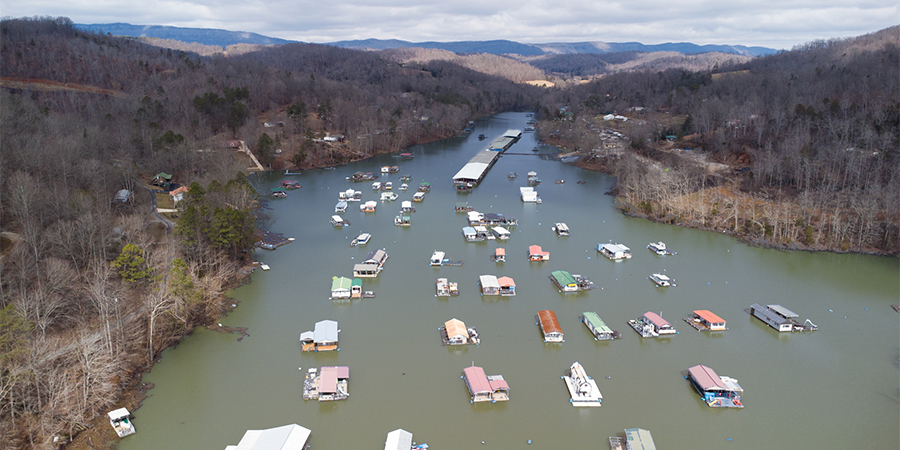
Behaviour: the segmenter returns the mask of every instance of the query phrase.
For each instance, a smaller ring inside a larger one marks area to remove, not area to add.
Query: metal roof
[[[349,290],[352,285],[352,279],[345,277],[334,277],[332,285],[332,291],[340,289],[345,289]]]
[[[605,244],[602,244],[601,247],[606,249],[611,252],[615,253],[616,252],[628,252],[631,250],[628,247],[620,244],[616,244],[609,243]]]
[[[403,429],[398,429],[388,433],[384,449],[387,450],[409,450],[412,446],[413,434]]]
[[[316,323],[314,333],[314,342],[318,343],[329,342],[338,342],[338,335],[339,331],[338,326],[338,322],[331,320],[324,320]]]
[[[751,307],[753,311],[766,317],[766,318],[779,325],[790,321],[790,319],[783,317],[766,307],[758,303],[754,303]]]
[[[538,314],[540,323],[544,334],[551,333],[551,332],[562,333],[561,327],[560,327],[556,316],[554,312],[549,310],[542,310],[538,312]]]
[[[569,285],[573,285],[577,284],[575,279],[569,272],[562,270],[559,270],[551,272],[551,276],[552,276],[556,279],[557,283],[563,286]]]
[[[483,368],[476,366],[465,367],[463,371],[466,382],[470,392],[473,395],[479,393],[488,393],[492,391],[491,386],[483,369]]]
[[[346,366],[329,366],[320,368],[320,377],[319,392],[326,393],[335,393],[337,390],[337,385],[338,379],[345,379],[349,378],[349,368]]]
[[[645,429],[635,428],[625,429],[626,438],[629,450],[656,450],[656,448],[651,435],[649,431]]]
[[[584,312],[583,315],[584,319],[590,323],[591,327],[595,330],[599,332],[607,332],[611,333],[612,331],[602,320],[596,312]]]
[[[702,365],[696,365],[688,369],[690,376],[703,391],[716,390],[726,390],[726,386],[713,369]]]
[[[446,333],[449,339],[458,336],[468,340],[469,336],[465,323],[455,318],[448,321],[444,324]]]
[[[720,323],[724,324],[726,321],[720,317],[713,313],[707,310],[696,310],[693,312],[702,319],[710,323]]]
[[[498,278],[498,282],[501,287],[504,286],[510,286],[515,287],[515,283],[512,277],[504,276]]]
[[[311,430],[296,424],[292,424],[263,430],[247,430],[238,445],[228,445],[225,450],[301,450],[305,448],[311,432]]]
[[[660,328],[664,326],[671,326],[671,324],[667,321],[657,314],[652,312],[646,312],[643,316],[647,319],[651,321],[654,325]]]
[[[482,289],[487,288],[495,288],[499,289],[500,285],[496,276],[492,275],[480,275],[479,278]]]
[[[772,304],[770,305],[766,305],[769,309],[782,316],[788,318],[794,318],[799,317],[799,315],[778,304]]]

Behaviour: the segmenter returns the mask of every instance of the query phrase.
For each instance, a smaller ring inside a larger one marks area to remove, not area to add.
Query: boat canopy
[[[453,176],[453,181],[456,183],[477,182],[489,168],[489,164],[483,163],[477,163],[469,162]]]

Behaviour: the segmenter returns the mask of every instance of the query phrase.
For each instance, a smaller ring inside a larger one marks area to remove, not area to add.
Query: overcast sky
[[[81,24],[124,22],[139,25],[162,25],[247,31],[272,37],[318,43],[369,38],[421,41],[444,41],[505,39],[525,43],[576,42],[586,41],[659,43],[680,42],[758,46],[785,49],[814,40],[857,36],[900,24],[900,0],[519,0],[316,0],[147,0],[137,1],[105,0],[6,0],[0,11],[4,17],[63,16]]]

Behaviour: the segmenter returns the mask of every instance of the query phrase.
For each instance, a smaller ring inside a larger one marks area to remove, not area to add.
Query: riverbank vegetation
[[[0,143],[0,448],[53,448],[94,424],[112,432],[102,419],[107,410],[126,401],[126,394],[166,349],[199,325],[209,324],[233,306],[223,295],[249,271],[260,201],[244,175],[252,163],[242,149],[251,153],[265,169],[294,170],[336,165],[459,134],[469,120],[507,110],[536,110],[542,139],[582,153],[581,165],[614,173],[623,210],[657,220],[729,232],[771,245],[846,251],[898,252],[898,53],[895,34],[815,44],[790,52],[703,72],[671,71],[615,74],[575,87],[544,89],[479,72],[442,60],[389,59],[381,54],[309,44],[293,44],[207,56],[148,45],[140,40],[80,32],[65,18],[4,19],[0,25]],[[156,199],[179,185],[188,187],[173,213],[158,214]],[[473,68],[494,62],[467,58]],[[114,444],[92,440],[90,446],[102,447]]]

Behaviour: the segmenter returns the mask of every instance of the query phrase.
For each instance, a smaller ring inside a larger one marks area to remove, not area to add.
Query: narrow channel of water
[[[410,148],[416,158],[404,162],[391,154],[333,170],[309,171],[295,177],[303,187],[271,203],[269,228],[298,240],[275,251],[257,251],[255,256],[273,269],[253,274],[253,282],[231,293],[241,305],[221,323],[250,329],[246,338],[200,330],[164,356],[144,380],[157,386],[134,416],[137,434],[122,440],[121,450],[221,449],[240,440],[245,431],[297,423],[312,430],[310,445],[319,449],[381,449],[388,431],[403,427],[435,449],[607,448],[607,438],[631,427],[648,428],[660,449],[720,448],[750,450],[769,448],[826,449],[849,448],[895,449],[900,447],[900,316],[888,305],[899,302],[900,264],[897,258],[778,251],[749,247],[725,235],[661,225],[621,215],[606,194],[614,180],[540,157],[556,149],[540,148],[528,132],[508,152],[525,154],[503,156],[472,194],[456,194],[450,180],[472,155],[509,128],[525,128],[524,113],[506,113],[477,122],[472,135]],[[401,200],[378,204],[377,213],[363,214],[353,202],[343,216],[352,225],[337,230],[328,223],[340,191],[352,188],[363,191],[363,200],[378,199],[367,183],[351,183],[344,178],[357,171],[378,171],[382,165],[401,165],[401,173],[390,177]],[[738,380],[745,390],[742,410],[708,408],[680,373],[698,363]],[[391,255],[380,278],[363,282],[378,297],[344,304],[328,300],[332,276],[351,276],[352,266],[378,247]],[[467,201],[478,211],[515,215],[520,221],[507,242],[466,243],[461,233],[466,217],[453,211],[457,201]],[[349,400],[329,403],[301,400],[305,369],[327,365],[350,366]],[[490,374],[502,374],[511,387],[509,403],[470,404],[460,372],[474,362]],[[819,332],[781,335],[743,311],[755,302],[780,304],[817,323]],[[581,362],[603,392],[602,408],[573,408],[561,377],[574,360]],[[340,352],[301,353],[297,337],[323,319],[340,322]],[[625,322],[648,311],[661,312],[680,332],[667,340],[641,339]],[[401,174],[413,175],[412,187],[428,180],[433,188],[416,208],[410,228],[394,227],[393,218],[415,190],[397,191]],[[442,347],[437,328],[453,317],[479,329],[481,346]],[[477,283],[480,274],[514,277],[519,295],[510,299],[481,298]],[[586,293],[560,294],[547,277],[559,269],[588,276],[601,288]],[[728,331],[714,335],[695,331],[681,319],[696,309],[709,309],[728,321]],[[595,311],[624,338],[611,342],[596,342],[577,318],[583,311]],[[542,308],[555,311],[566,337],[564,344],[544,344],[534,316]],[[631,246],[634,258],[617,264],[599,256],[595,245],[611,241]],[[536,170],[544,183],[537,187],[543,204],[522,204],[518,194],[528,171]],[[434,297],[437,276],[459,282],[461,296],[445,300]],[[452,260],[466,260],[462,267],[431,268],[427,261],[434,250],[444,250]],[[552,254],[549,262],[528,263],[527,246],[538,244]],[[662,271],[678,281],[677,287],[656,288],[646,276]],[[659,257],[644,248],[652,241],[665,241],[679,255]],[[263,193],[288,178],[270,173],[255,180]],[[350,248],[349,241],[362,231],[374,234],[367,247]],[[551,228],[554,222],[567,222],[572,237],[557,238]],[[496,247],[506,248],[509,260],[501,265],[488,260]]]

